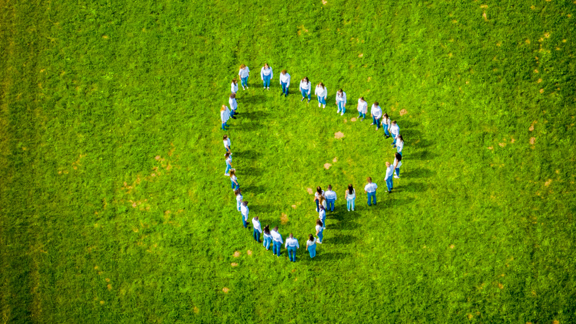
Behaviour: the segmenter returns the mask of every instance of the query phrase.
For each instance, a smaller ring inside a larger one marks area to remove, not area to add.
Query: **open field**
[[[576,323],[576,185],[575,100],[576,4],[571,1],[334,1],[211,1],[69,1],[41,2],[0,0],[0,299],[2,323],[328,323]],[[242,226],[225,168],[218,108],[227,102],[230,80],[243,62],[251,68],[250,90],[238,92],[239,118],[229,124],[234,160],[244,197],[263,224],[279,225],[283,237],[292,231],[301,243],[296,264],[271,255]],[[390,141],[366,122],[352,121],[358,96],[377,102],[399,123],[406,142],[400,181],[395,179],[395,193],[384,194],[384,161],[394,161]],[[339,196],[335,213],[328,213],[324,244],[318,247],[318,257],[310,260],[303,248],[317,215],[308,188],[332,184]],[[327,85],[329,105],[326,109],[300,102],[297,85],[304,76]],[[362,189],[368,175],[380,186],[377,206],[368,209]],[[262,90],[258,71],[266,61],[275,69],[271,91]],[[343,189],[350,182],[357,188],[356,212],[346,212]],[[281,99],[278,75],[285,67],[292,75],[291,96]],[[342,87],[349,97],[346,115],[336,115],[335,89]]]

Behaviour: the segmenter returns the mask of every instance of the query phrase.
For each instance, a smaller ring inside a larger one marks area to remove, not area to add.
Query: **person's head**
[[[316,224],[316,225],[323,226],[323,224],[321,220],[319,219],[317,219]]]
[[[221,111],[225,111],[226,109],[226,105],[222,105],[221,107]]]
[[[364,97],[360,97],[359,99],[363,101],[365,101]]]
[[[270,233],[270,229],[268,223],[264,228],[264,233],[269,235]]]
[[[373,105],[375,106],[379,106],[379,104],[376,100]]]
[[[229,137],[226,135],[225,135],[223,136],[223,140],[225,140]]]
[[[257,215],[256,217],[253,218],[257,221],[259,220],[258,216]]]
[[[350,194],[352,194],[354,189],[353,190],[353,185],[351,184],[348,185],[348,190]]]
[[[273,230],[277,232],[278,232],[278,226],[275,226]]]
[[[289,236],[289,238],[292,238],[290,239],[294,238],[292,233],[290,233]]]
[[[342,95],[343,94],[343,90],[341,89],[340,88],[337,92],[338,95]]]
[[[236,94],[235,93],[231,93],[230,96],[230,98],[234,99],[236,96]]]
[[[395,120],[391,122],[391,124],[396,125],[397,123]]]
[[[400,153],[396,152],[395,155],[396,160],[400,161],[402,159],[402,155]]]
[[[240,69],[243,69],[247,66],[245,64],[241,64],[240,67]]]
[[[248,204],[248,202],[247,201],[243,201],[242,204],[243,206],[247,206]]]
[[[234,193],[235,193],[236,196],[241,195],[241,189],[236,189]]]
[[[314,237],[313,234],[309,234],[309,241],[314,241]]]
[[[386,161],[388,162],[385,162],[386,167],[389,167],[391,165],[390,162]]]
[[[287,73],[287,69],[286,71],[285,69],[281,71],[281,75],[282,73],[283,75]]]
[[[232,78],[232,83],[237,84],[237,81],[235,77],[233,80]]]
[[[309,81],[308,77],[306,77],[302,80],[305,81],[307,83],[309,83]]]
[[[372,178],[371,177],[367,177],[367,182],[370,183],[372,182]]]
[[[229,158],[231,155],[230,151],[229,153],[228,151],[225,155],[225,158]]]
[[[229,172],[229,175],[232,176],[230,177],[235,176],[235,170],[233,169],[232,168]]]
[[[322,190],[320,186],[317,187],[317,192],[318,194],[322,194]]]
[[[325,88],[324,84],[321,82],[320,81],[319,86],[322,86],[320,87]]]
[[[269,67],[268,62],[267,64],[266,62],[264,66],[267,70]]]
[[[332,190],[332,186],[330,185],[329,184],[327,188],[329,189],[327,190]]]
[[[388,118],[388,117],[387,113],[384,113],[383,116],[384,118]]]
[[[399,141],[403,142],[404,141],[402,135],[398,135],[397,138]]]

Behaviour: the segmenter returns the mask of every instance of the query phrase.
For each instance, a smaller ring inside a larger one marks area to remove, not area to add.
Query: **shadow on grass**
[[[392,207],[400,206],[412,203],[415,199],[413,198],[407,198],[405,199],[390,199],[386,201],[386,204]]]
[[[239,157],[245,159],[256,159],[262,155],[262,154],[256,151],[252,150],[244,150],[246,151],[234,152],[234,157]]]
[[[350,253],[332,252],[323,252],[322,250],[318,251],[316,257],[313,259],[308,258],[309,261],[314,261],[319,262],[323,261],[340,260],[350,257]]]
[[[279,210],[277,206],[271,205],[263,205],[258,204],[250,206],[250,212],[261,213],[271,213],[278,212]],[[253,192],[251,189],[250,192]],[[248,190],[245,191],[248,192]]]
[[[403,134],[405,129],[406,129],[419,126],[421,124],[419,123],[414,121],[404,120],[400,120],[402,121],[398,121],[398,123],[400,126],[402,131],[401,134]]]
[[[239,106],[242,104],[251,105],[257,103],[262,103],[265,101],[266,97],[262,94],[245,94],[247,95],[242,95],[237,98],[237,99]]]
[[[262,175],[262,171],[259,169],[251,167],[249,167],[245,168],[239,169],[238,174],[240,176],[245,176],[247,175],[252,176],[256,176],[258,177]]]
[[[356,229],[360,225],[353,220],[360,217],[359,213],[355,212],[348,212],[346,208],[341,206],[341,209],[336,209],[336,211],[327,213],[327,220],[332,220],[331,224],[327,224],[326,228],[330,229],[343,230]],[[338,221],[334,224],[333,221]]]
[[[400,177],[413,178],[428,178],[432,177],[436,175],[436,171],[430,170],[431,169],[420,168],[416,168],[418,169],[413,169],[400,174]]]
[[[249,122],[243,123],[239,125],[232,125],[232,129],[235,129],[249,131],[261,130],[264,126],[264,125],[258,122],[255,122],[251,121]]]
[[[251,112],[244,112],[238,115],[241,117],[246,119],[255,120],[261,120],[266,118],[269,114],[268,112],[264,111],[255,111]]]
[[[419,140],[414,140],[410,141],[411,146],[415,147],[416,148],[421,149],[429,147],[434,144],[433,143],[432,141],[426,140],[424,138],[424,140],[417,141]]]
[[[247,193],[259,194],[264,193],[266,189],[264,186],[259,186],[252,185],[248,186],[240,187],[244,195]],[[252,206],[249,207],[252,208]]]
[[[353,242],[357,240],[357,238],[351,235],[347,235],[337,234],[337,235],[324,239],[323,244],[325,243],[330,244],[348,244]]]
[[[398,186],[395,190],[395,191],[400,192],[424,192],[434,188],[434,185],[426,183],[422,183],[414,182],[416,183],[411,183],[405,186]]]

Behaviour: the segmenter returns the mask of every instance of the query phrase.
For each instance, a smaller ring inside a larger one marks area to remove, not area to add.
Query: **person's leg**
[[[231,181],[231,187],[234,191],[235,188],[235,185],[233,181]]]
[[[226,164],[226,168],[225,173],[228,174],[230,169],[232,168],[230,166],[227,162]]]
[[[309,251],[310,258],[311,258],[315,257],[313,255],[313,247],[308,247],[308,251]]]
[[[323,225],[323,229],[327,228],[326,227],[326,216],[324,216],[321,221],[322,221]]]
[[[351,200],[348,200],[347,198],[347,208],[349,212],[351,209]]]
[[[396,168],[395,170],[396,172],[396,174],[399,178],[400,169],[401,168]]]
[[[316,212],[319,212],[319,201],[318,200],[314,201],[316,202]]]
[[[322,98],[322,102],[324,109],[326,107],[326,96]]]
[[[260,242],[260,234],[261,234],[258,230],[257,235],[257,237],[256,241],[259,242]]]
[[[355,209],[355,199],[356,198],[352,199],[352,211],[356,210]]]
[[[371,206],[371,193],[367,193],[367,202],[368,206]]]
[[[278,243],[277,254],[279,256],[281,256],[281,250],[282,244],[280,243]]]
[[[376,124],[378,130],[380,127],[380,120],[382,119],[376,119]]]
[[[388,129],[388,125],[384,124],[386,125],[383,125],[383,129],[385,134],[385,136],[389,137],[390,135]]]
[[[323,231],[322,231],[318,233],[318,239],[321,244],[323,240]]]
[[[276,241],[274,241],[272,242],[273,248],[273,254],[276,255],[277,245]]]
[[[376,123],[376,119],[375,116],[372,116],[373,120],[372,126],[373,125],[377,124]]]
[[[344,114],[346,110],[346,105],[344,102],[342,105],[342,114]]]
[[[377,203],[377,199],[376,192],[374,192],[373,197],[374,202],[373,203],[375,206]]]
[[[396,147],[395,146],[396,142],[396,135],[394,134],[392,134],[393,140],[392,146]]]
[[[308,99],[310,102],[311,98],[311,90],[308,90]]]

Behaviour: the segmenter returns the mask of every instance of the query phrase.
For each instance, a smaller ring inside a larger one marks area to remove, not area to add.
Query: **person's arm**
[[[316,229],[316,235],[317,237],[319,233],[319,229]]]
[[[306,251],[308,251],[308,243],[306,243]],[[307,240],[307,242],[308,242],[308,241]]]
[[[289,87],[291,81],[291,77],[292,76],[288,75],[287,83],[287,87]]]
[[[274,78],[273,77],[273,70],[270,66],[270,79]]]
[[[261,78],[262,82],[263,80],[264,74],[263,76],[264,67],[262,67],[261,70]]]
[[[298,250],[300,246],[299,245],[298,239],[297,241],[296,239],[297,244],[297,248]]]

